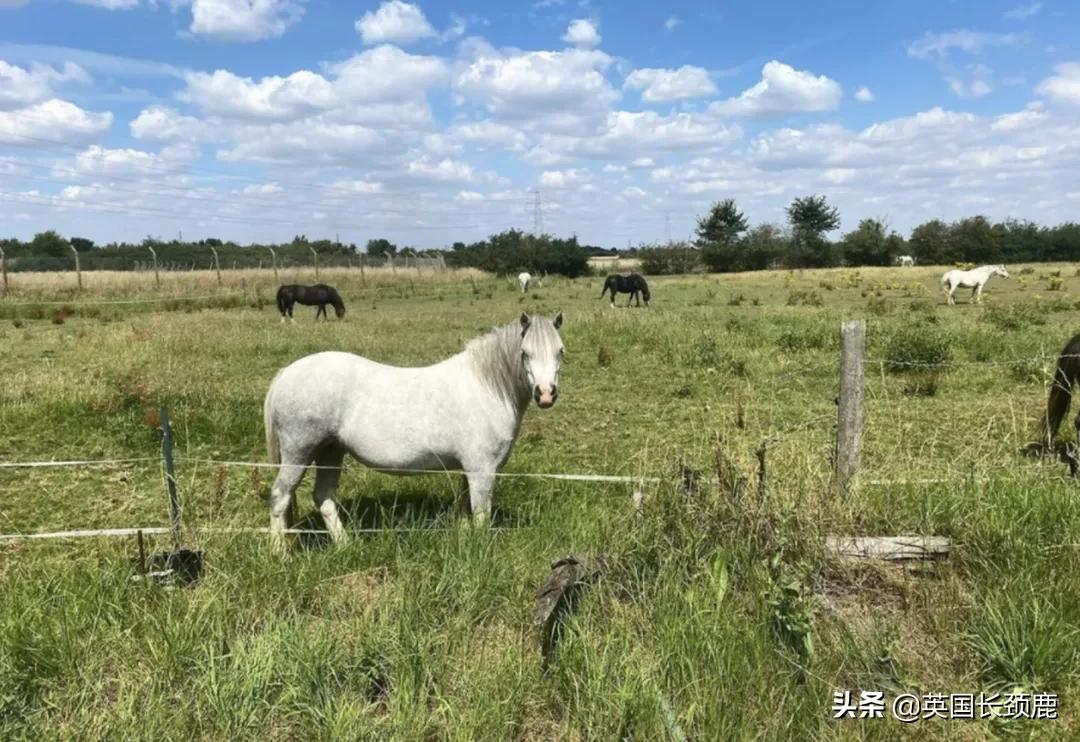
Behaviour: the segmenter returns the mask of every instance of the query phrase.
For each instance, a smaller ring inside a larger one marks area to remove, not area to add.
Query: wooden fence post
[[[359,257],[359,264],[361,275],[361,285],[366,287],[366,279],[364,267],[365,257],[362,253]]]
[[[835,471],[835,479],[838,493],[843,495],[849,492],[859,471],[863,433],[862,417],[863,409],[863,363],[865,343],[865,322],[861,320],[843,321],[841,332],[840,380]]]
[[[6,294],[8,289],[8,279],[5,254],[3,248],[0,246],[0,274],[2,274],[2,281],[3,293]]]
[[[216,272],[217,277],[217,281],[219,285],[222,283],[219,258],[216,248],[211,246],[210,248],[213,255],[214,265]]]
[[[148,250],[151,252],[153,260],[153,268],[155,276],[155,286],[160,289],[160,280],[159,273],[157,256],[156,252],[153,247],[147,246]]]
[[[76,273],[77,275],[77,283],[79,291],[82,291],[83,287],[81,272],[80,260],[78,252],[73,245],[68,245],[74,256]]]
[[[275,250],[271,247],[268,247],[272,257],[272,261],[275,281],[276,283],[278,280],[278,272],[276,254]]]
[[[309,248],[313,256],[313,260],[316,282],[319,278],[319,268],[318,255],[317,251],[313,247],[309,245]]]
[[[172,440],[171,430],[167,407],[162,405],[159,410],[159,418],[162,429],[162,450],[166,472],[166,480],[170,509],[170,522],[175,548],[179,551],[181,538],[181,517],[176,488],[176,482],[173,463]]]

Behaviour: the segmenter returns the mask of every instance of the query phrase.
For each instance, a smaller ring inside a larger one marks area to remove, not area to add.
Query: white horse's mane
[[[504,399],[523,405],[527,404],[531,391],[528,386],[521,357],[523,341],[522,326],[518,320],[467,341],[464,352],[476,373]],[[530,345],[541,351],[557,352],[560,343],[557,331],[550,320],[539,316],[531,316],[528,331]]]

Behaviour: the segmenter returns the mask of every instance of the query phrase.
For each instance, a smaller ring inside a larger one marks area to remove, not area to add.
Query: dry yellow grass
[[[279,269],[276,273],[271,269],[252,269],[221,270],[219,279],[216,271],[161,271],[156,279],[153,271],[83,271],[81,293],[75,272],[39,272],[9,273],[5,299],[41,299],[55,295],[67,298],[79,294],[90,297],[94,296],[123,295],[127,298],[138,298],[148,294],[157,294],[168,297],[194,293],[210,294],[220,290],[236,290],[274,287],[286,283],[313,284],[318,282],[361,286],[384,286],[410,283],[435,284],[458,284],[472,280],[490,278],[490,274],[473,268],[438,270],[410,268],[372,267],[361,268],[331,267],[319,269],[317,278],[314,268],[289,267]]]

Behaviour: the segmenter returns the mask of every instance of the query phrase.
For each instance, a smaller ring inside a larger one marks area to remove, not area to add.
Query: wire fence
[[[1024,465],[987,463],[972,461],[966,471],[952,471],[942,476],[903,478],[874,477],[865,471],[858,478],[858,485],[868,487],[900,487],[950,485],[989,482],[1003,474],[1013,477],[1039,476],[1049,481],[1072,481],[1067,476],[1051,474],[1045,464]],[[538,480],[608,484],[628,484],[639,488],[675,479],[651,474],[625,474],[582,472],[482,472],[451,469],[420,469],[385,467],[366,467],[371,471],[388,474],[461,475],[484,475],[503,479]],[[120,458],[40,460],[32,461],[0,461],[0,470],[78,469],[129,466],[162,465],[159,456]],[[1000,361],[952,361],[937,363],[909,362],[878,358],[864,359],[864,365],[886,368],[935,369],[1003,367],[1052,361],[1057,362],[1059,355],[1036,355]],[[125,536],[141,531],[145,534],[164,533],[169,529],[154,527],[87,529],[51,532],[46,534],[0,534],[0,541],[65,538]],[[794,434],[813,429],[835,431],[836,412],[812,417],[787,425],[771,427],[762,437],[762,447],[796,439]],[[175,461],[185,465],[256,470],[301,466],[296,464],[221,459],[210,457],[179,455]],[[802,366],[781,375],[780,380],[805,378],[808,374],[837,369],[835,364],[824,363]],[[240,528],[236,529],[199,529],[206,532],[265,533],[268,529]],[[344,466],[324,466],[313,463],[302,467],[306,469],[340,469]],[[387,529],[370,529],[372,533]]]

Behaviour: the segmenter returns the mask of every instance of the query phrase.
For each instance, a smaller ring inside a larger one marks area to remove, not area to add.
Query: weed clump
[[[886,369],[891,372],[898,373],[917,368],[939,368],[948,363],[951,355],[951,344],[946,334],[939,329],[923,323],[919,323],[900,330],[889,339],[886,351]]]
[[[819,292],[811,290],[793,290],[789,294],[785,303],[789,306],[796,306],[801,305],[815,307],[820,307],[825,304]]]
[[[886,350],[885,367],[890,373],[901,374],[905,380],[903,392],[910,396],[935,396],[940,386],[943,368],[949,361],[951,354],[951,342],[942,330],[930,324],[919,323],[903,329],[891,337]]]

